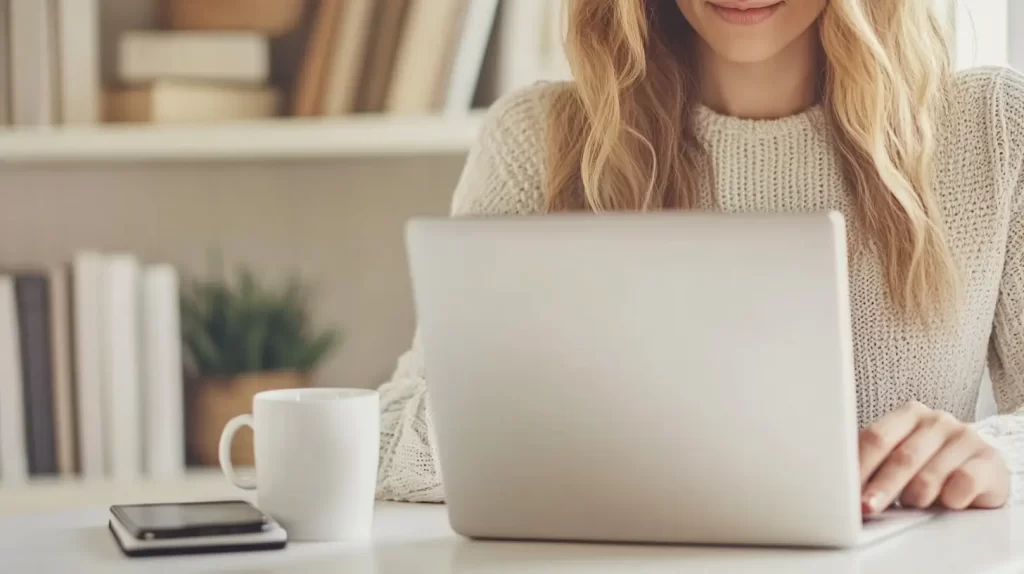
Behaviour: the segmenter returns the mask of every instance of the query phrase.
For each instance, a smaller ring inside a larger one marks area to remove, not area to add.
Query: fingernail
[[[880,493],[871,493],[864,496],[862,503],[862,509],[865,513],[872,514],[880,512],[882,510],[882,506],[884,502],[884,496]]]

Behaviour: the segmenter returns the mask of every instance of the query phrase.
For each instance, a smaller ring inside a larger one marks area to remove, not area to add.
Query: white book
[[[48,0],[10,0],[9,26],[10,50],[10,85],[12,93],[12,108],[11,112],[13,123],[20,126],[46,126],[55,124],[55,102],[52,6]]]
[[[385,106],[386,112],[398,114],[428,114],[436,111],[438,88],[443,85],[452,56],[450,52],[451,36],[456,31],[464,0],[411,0],[401,34],[392,79]]]
[[[118,68],[120,79],[128,84],[145,83],[158,80],[183,80],[233,82],[251,84],[264,84],[269,80],[270,70],[269,40],[256,33],[242,32],[130,31],[123,34],[120,39]]]
[[[23,386],[17,306],[14,279],[9,276],[0,276],[0,481],[5,484],[24,482],[28,476],[28,464],[25,432]]]
[[[140,296],[141,288],[140,265],[132,255],[114,254],[107,257],[104,281],[102,313],[103,333],[103,361],[105,366],[104,393],[107,428],[105,430],[108,467],[108,475],[119,482],[137,479],[142,473],[142,440],[140,382]]]
[[[541,78],[543,65],[543,50],[545,34],[546,5],[553,3],[549,0],[505,0],[501,7],[501,28],[498,33],[496,69],[496,96],[501,96],[525,87]]]
[[[184,474],[185,467],[183,382],[178,274],[171,264],[147,265],[142,273],[142,389],[145,424],[144,433],[144,445],[146,472],[151,478],[172,479]]]
[[[57,0],[57,36],[60,86],[59,108],[62,123],[73,125],[86,125],[99,123],[102,94],[100,68],[99,1],[95,0]]]
[[[76,254],[73,260],[72,296],[73,302],[73,324],[76,414],[79,463],[80,472],[85,479],[96,479],[106,475],[106,434],[104,421],[107,417],[104,406],[103,328],[102,324],[104,296],[105,257],[100,253],[85,251]]]
[[[454,60],[447,83],[442,111],[447,114],[464,114],[470,110],[480,78],[484,60],[496,17],[499,0],[468,0],[468,4],[455,47]]]

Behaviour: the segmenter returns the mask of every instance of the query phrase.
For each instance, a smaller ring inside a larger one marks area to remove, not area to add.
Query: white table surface
[[[454,534],[448,525],[444,506],[379,503],[375,519],[375,534],[372,542],[327,544],[293,543],[281,551],[182,557],[124,558],[105,525],[109,503],[163,500],[206,500],[239,495],[217,478],[205,477],[184,482],[131,485],[84,484],[12,488],[0,487],[0,572],[131,572],[180,574],[226,572],[327,574],[450,573],[519,573],[618,572],[636,574],[654,572],[749,573],[897,573],[926,572],[930,574],[977,573],[996,574],[1024,572],[1024,509],[971,512],[944,517],[868,547],[848,551],[502,542],[469,541]]]

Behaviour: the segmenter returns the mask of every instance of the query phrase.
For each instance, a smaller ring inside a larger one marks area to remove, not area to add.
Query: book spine
[[[98,0],[57,0],[57,42],[59,58],[60,109],[62,122],[71,125],[86,125],[98,123],[100,119],[101,101],[99,11]]]
[[[49,277],[50,326],[55,428],[58,471],[62,476],[71,476],[77,472],[77,457],[75,419],[75,402],[72,360],[71,307],[68,268],[62,265],[52,268]]]
[[[499,0],[477,0],[470,3],[459,31],[460,36],[454,56],[450,73],[441,96],[442,100],[441,108],[445,114],[466,114],[472,106],[476,89],[479,83],[485,55],[497,15]]]
[[[458,0],[413,0],[403,29],[386,106],[386,112],[397,114],[425,114],[437,111],[434,107],[438,83],[445,76],[445,58],[450,55],[446,41],[454,29],[458,20],[460,4]]]
[[[42,0],[10,0],[10,37],[11,65],[10,76],[12,96],[12,118],[14,124],[24,126],[44,126],[54,124],[55,116],[52,56],[50,2]]]
[[[0,276],[0,478],[6,484],[22,482],[28,478],[28,467],[23,407],[24,403],[18,325],[16,293],[14,279],[8,276]]]
[[[342,16],[332,49],[334,50],[324,92],[324,114],[330,116],[341,116],[355,111],[357,102],[362,64],[367,56],[370,37],[369,32],[374,14],[374,3],[370,0],[346,0],[343,4]]]
[[[325,76],[333,57],[334,40],[339,26],[339,15],[341,11],[341,0],[321,0],[318,6],[297,77],[292,105],[294,115],[300,117],[319,116],[323,114],[324,106]]]
[[[105,438],[106,431],[103,389],[104,369],[102,351],[103,328],[102,324],[105,257],[100,253],[83,252],[75,256],[73,264],[73,326],[79,465],[83,477],[90,479],[104,477],[106,465]]]
[[[34,274],[26,274],[17,277],[15,281],[22,367],[25,433],[27,439],[28,459],[28,470],[31,475],[57,474],[57,462],[55,443],[49,322],[48,285],[46,277]]]
[[[391,84],[395,63],[400,45],[401,32],[405,27],[410,4],[409,0],[381,0],[378,5],[372,25],[373,31],[369,53],[361,78],[360,92],[356,107],[358,111],[379,113],[384,110]]]
[[[104,394],[109,432],[106,432],[109,476],[118,480],[131,480],[139,477],[142,469],[142,450],[140,409],[139,360],[140,314],[140,269],[137,261],[131,255],[111,255],[107,262],[103,306],[104,318],[104,363],[107,367]]]
[[[545,17],[545,6],[553,3],[549,0],[515,0],[501,3],[501,28],[498,34],[496,72],[496,96],[501,96],[525,87],[543,77],[544,59]]]
[[[142,342],[142,385],[145,426],[145,457],[147,474],[154,478],[167,479],[178,477],[184,473],[185,456],[184,439],[184,392],[181,341],[179,293],[179,281],[175,269],[169,265],[151,265],[144,268],[142,282],[143,317]]]

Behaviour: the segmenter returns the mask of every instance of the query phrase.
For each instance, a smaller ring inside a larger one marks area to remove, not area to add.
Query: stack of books
[[[95,124],[100,121],[101,93],[98,0],[0,0],[0,126],[36,127],[62,124],[71,125]]]
[[[497,15],[498,0],[320,0],[317,4],[293,99],[294,114],[300,116],[335,116],[358,112],[409,114],[430,114],[440,112],[465,112],[471,108]]]
[[[131,480],[144,476],[168,478],[182,475],[185,466],[183,376],[178,273],[168,264],[144,264],[131,254],[110,254],[88,251],[78,253],[70,264],[48,268],[0,270],[0,483],[18,483],[36,476],[56,475]]]
[[[270,45],[268,37],[257,32],[242,31],[176,30],[139,30],[125,32],[119,39],[117,74],[122,87],[109,89],[105,98],[105,119],[111,122],[143,122],[157,124],[204,123],[233,120],[271,117],[279,114],[282,103],[280,91],[270,84]]]

